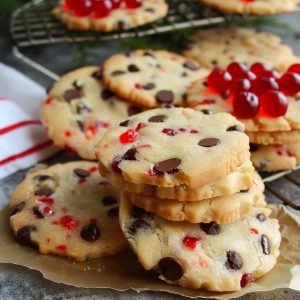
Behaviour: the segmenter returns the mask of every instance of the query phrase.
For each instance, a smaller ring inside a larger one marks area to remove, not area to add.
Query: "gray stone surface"
[[[159,299],[185,299],[182,297],[178,297],[164,293],[144,292],[138,294],[134,291],[120,292],[113,291],[109,289],[88,289],[76,288],[51,282],[42,278],[39,272],[27,269],[22,267],[9,264],[2,264],[0,267],[0,300],[31,299],[43,299],[47,300],[70,299]],[[25,50],[26,54],[30,56],[56,73],[61,74],[70,69],[76,66],[74,58],[78,53],[78,46],[64,44],[47,47],[41,47]],[[8,22],[2,22],[0,32],[1,36],[0,43],[0,55],[2,61],[16,68],[46,87],[50,85],[53,81],[48,78],[17,59],[11,54],[11,45],[7,35],[8,26]],[[9,193],[13,190],[17,183],[21,181],[26,171],[22,171],[0,181],[0,208],[4,206],[9,200]],[[289,290],[278,290],[274,292],[253,294],[245,296],[239,299],[246,300],[271,299],[275,300],[288,299],[300,299],[300,293]],[[93,53],[85,63],[98,63],[110,54],[120,49],[120,43],[116,42],[110,43],[101,43],[98,48],[93,48]],[[300,56],[300,40],[297,35],[293,32],[281,30],[284,40],[291,45]],[[300,31],[299,24],[299,18],[300,14],[293,14],[280,17],[279,21],[288,22],[296,31]],[[62,154],[58,154],[48,162],[62,161],[72,159],[68,155]],[[164,38],[157,36],[152,39],[153,43],[160,42]],[[277,198],[268,193],[269,200],[273,202],[278,202]],[[126,42],[122,42],[122,51],[126,46]]]

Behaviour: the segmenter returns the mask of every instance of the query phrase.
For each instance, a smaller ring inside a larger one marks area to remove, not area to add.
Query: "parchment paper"
[[[145,271],[139,264],[134,254],[129,251],[121,255],[99,259],[84,263],[82,263],[71,260],[50,255],[43,255],[39,254],[33,249],[19,245],[15,242],[9,226],[8,220],[9,216],[8,207],[0,212],[0,263],[10,263],[23,266],[40,271],[45,278],[55,282],[62,283],[78,287],[93,288],[110,288],[121,291],[132,289],[139,291],[147,290],[154,291],[162,291],[176,294],[192,298],[199,297],[222,299],[228,299],[238,297],[250,292],[267,291],[279,288],[290,288],[296,290],[300,290],[300,219],[288,212],[281,206],[272,206],[273,213],[272,216],[278,218],[280,222],[282,235],[281,254],[277,264],[273,270],[263,277],[251,284],[240,292],[222,294],[218,293],[208,293],[204,291],[187,289],[165,284],[157,278],[157,274]]]

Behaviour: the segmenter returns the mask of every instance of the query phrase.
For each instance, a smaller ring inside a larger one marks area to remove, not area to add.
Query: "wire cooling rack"
[[[238,20],[246,16],[226,14],[221,13],[200,5],[198,0],[167,0],[169,7],[169,12],[166,18],[153,23],[138,27],[138,28],[125,31],[120,31],[112,33],[105,33],[88,31],[84,32],[80,31],[69,30],[58,20],[51,13],[58,0],[32,0],[16,10],[12,16],[10,30],[13,46],[14,54],[19,58],[36,69],[53,79],[57,80],[59,76],[22,53],[21,48],[54,44],[59,43],[78,43],[83,42],[106,41],[132,37],[139,37],[161,33],[180,29],[214,25],[227,21]],[[300,166],[294,170],[286,172],[281,172],[273,174],[262,174],[266,185],[266,191],[267,197],[270,201],[282,203],[295,209],[300,211]]]

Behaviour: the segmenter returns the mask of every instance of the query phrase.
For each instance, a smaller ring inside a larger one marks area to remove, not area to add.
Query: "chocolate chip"
[[[212,60],[211,63],[215,66],[219,65],[218,64],[217,60]]]
[[[139,113],[143,111],[142,110],[140,107],[136,106],[129,106],[127,110],[128,115],[131,116]]]
[[[143,55],[145,56],[149,56],[153,58],[155,58],[155,55],[152,53],[148,51],[145,51]]]
[[[80,235],[83,240],[90,242],[94,242],[100,238],[101,233],[98,227],[95,223],[91,223],[87,225],[81,230]]]
[[[261,214],[259,214],[255,217],[261,222],[263,222],[267,220],[267,218],[262,212]]]
[[[31,233],[36,230],[36,227],[34,226],[25,226],[18,230],[16,234],[16,238],[17,242],[23,245],[30,246],[34,245],[34,244],[31,239]]]
[[[204,87],[208,87],[208,83],[206,82],[204,82],[202,83]]]
[[[77,175],[77,176],[81,178],[85,178],[89,176],[90,174],[88,171],[80,168],[77,168],[72,171]]]
[[[137,160],[136,158],[137,150],[136,148],[132,148],[130,149],[123,155],[122,159],[124,160],[128,160],[132,161]]]
[[[81,98],[82,97],[82,93],[81,90],[75,89],[69,89],[64,92],[64,99],[68,102],[72,101],[72,100]]]
[[[174,99],[174,95],[172,91],[168,90],[162,90],[158,92],[155,97],[158,103],[172,103]]]
[[[84,82],[82,80],[78,79],[74,81],[73,84],[74,87],[79,90],[82,89],[82,88],[84,84]]]
[[[154,116],[148,119],[149,122],[160,123],[164,122],[167,118],[167,116],[165,115],[157,115],[155,116]]]
[[[238,125],[232,125],[234,126],[229,126],[231,127],[227,128],[227,131],[233,131],[244,132],[244,130],[242,126]]]
[[[113,96],[114,94],[114,93],[107,89],[105,89],[101,91],[101,97],[103,100],[107,100]]]
[[[137,233],[138,230],[143,230],[145,231],[151,229],[150,223],[149,225],[146,221],[145,221],[141,219],[137,219],[139,220],[134,221],[130,227],[129,228],[128,232],[133,235]]]
[[[199,141],[198,145],[204,147],[209,147],[218,146],[216,145],[220,144],[220,140],[216,138],[204,138],[206,139],[201,139],[203,140]]]
[[[156,85],[153,83],[149,83],[142,85],[142,88],[146,90],[150,90],[155,89]]]
[[[200,227],[207,235],[211,235],[214,236],[220,234],[221,230],[221,228],[219,224],[214,221],[213,221],[209,223],[200,223]]]
[[[164,173],[173,174],[179,171],[178,167],[179,167],[181,163],[181,159],[176,158],[172,158],[158,163],[155,167],[156,171],[161,172],[159,173]]]
[[[102,204],[105,206],[109,206],[114,205],[118,203],[118,199],[116,197],[112,196],[105,196],[102,200]]]
[[[201,112],[206,115],[212,115],[213,113],[211,110],[207,109],[202,109]]]
[[[92,111],[88,106],[87,107],[84,103],[80,102],[77,104],[76,111],[77,114],[90,113]]]
[[[111,76],[115,76],[113,77],[118,76],[125,74],[127,72],[120,70],[116,70],[112,72],[111,75]]]
[[[119,21],[118,21],[117,25],[119,30],[126,30],[130,28],[130,25],[127,23],[121,20]]]
[[[269,255],[271,252],[271,244],[269,238],[265,235],[263,234],[261,237],[261,243],[263,251],[264,254]]]
[[[223,100],[227,100],[229,98],[230,94],[228,93],[224,93],[220,94],[220,95]]]
[[[42,187],[40,188],[34,192],[34,195],[37,196],[47,196],[47,197],[53,194],[54,192],[54,190],[50,188],[44,187]]]
[[[227,251],[226,256],[227,256],[227,260],[225,264],[226,268],[229,269],[238,270],[242,268],[243,264],[243,260],[242,258],[237,252],[233,251]]]
[[[238,191],[241,193],[248,193],[250,189],[245,189],[243,190]]]
[[[250,144],[250,152],[254,152],[258,150],[260,148],[258,146],[254,144]]]
[[[94,71],[91,75],[94,79],[101,80],[102,78],[102,74],[103,76],[102,71],[103,70],[96,70],[98,71]]]
[[[187,77],[188,75],[188,73],[186,72],[184,72],[180,75],[183,77]]]
[[[192,61],[186,61],[183,65],[184,67],[193,71],[195,71],[199,69],[198,65],[194,62]]]
[[[38,175],[33,178],[33,179],[38,181],[41,182],[48,180],[54,180],[52,176],[48,175]]]
[[[164,257],[158,263],[161,274],[168,280],[174,281],[178,280],[182,277],[184,272],[183,267],[179,261],[178,260],[171,257]]]
[[[126,120],[124,121],[118,124],[120,125],[118,126],[127,127],[133,123],[133,121],[131,120]]]
[[[115,218],[117,218],[119,215],[119,207],[114,207],[110,209],[107,211],[107,213],[108,217],[112,219]]]
[[[43,212],[39,206],[34,206],[32,210],[34,215],[35,215],[39,218],[44,218],[45,216]]]
[[[82,121],[78,120],[76,122],[78,126],[78,127],[82,133],[83,131],[84,133],[84,123]]]
[[[155,9],[153,8],[146,8],[145,11],[151,13],[155,13]]]
[[[132,210],[131,213],[133,218],[140,219],[145,218],[151,215],[151,213],[137,206],[132,206]]]
[[[15,207],[12,211],[10,215],[11,216],[12,216],[22,211],[25,206],[25,201],[20,202],[18,205],[15,206]]]
[[[130,64],[128,67],[128,71],[131,72],[139,72],[140,71],[139,67],[134,64]]]
[[[114,162],[113,160],[112,166],[112,170],[116,173],[117,173],[121,174],[122,172],[122,170],[119,166],[119,165],[121,161],[119,160],[115,160]]]

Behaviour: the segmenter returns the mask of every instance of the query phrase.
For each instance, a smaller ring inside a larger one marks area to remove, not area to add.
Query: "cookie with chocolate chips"
[[[110,2],[111,1],[104,1],[109,3],[102,4],[104,7],[97,7],[102,13],[108,11],[108,15],[99,15],[96,13],[85,16],[78,16],[71,10],[66,10],[64,1],[61,1],[57,7],[53,10],[53,14],[64,23],[65,23],[68,28],[79,30],[89,30],[109,32],[114,31],[126,30],[159,20],[167,15],[168,10],[168,6],[165,0],[144,0],[142,1],[136,1],[136,4],[131,4],[132,7],[127,8],[125,1],[114,1],[114,8]],[[100,0],[99,6],[101,6],[101,2]]]
[[[249,152],[248,137],[240,130],[227,130],[234,126],[243,129],[243,125],[232,116],[224,113],[208,115],[186,108],[161,108],[147,111],[132,117],[109,130],[96,147],[100,165],[100,171],[103,176],[108,176],[117,184],[121,185],[125,182],[130,182],[134,184],[144,184],[162,187],[172,187],[185,184],[193,188],[212,183],[229,175],[249,159]]]
[[[79,161],[63,164],[59,164],[28,173],[24,181],[18,186],[13,194],[10,204],[11,208],[10,223],[17,241],[22,245],[36,247],[41,254],[54,254],[69,257],[82,261],[119,253],[127,248],[127,243],[122,234],[118,221],[119,199],[119,191],[99,175],[96,163]]]
[[[274,219],[269,219],[260,208],[253,208],[249,214],[231,224],[221,225],[214,221],[195,224],[184,222],[175,222],[166,220],[154,214],[145,213],[135,214],[136,207],[132,205],[125,192],[121,197],[120,212],[120,224],[125,235],[143,267],[147,270],[154,270],[159,274],[159,278],[168,283],[194,289],[205,289],[209,291],[227,292],[238,291],[246,285],[267,273],[273,268],[279,255],[279,248],[281,239],[278,221]]]
[[[80,157],[91,160],[95,160],[94,144],[99,141],[106,132],[109,127],[119,123],[123,119],[129,117],[142,111],[141,107],[123,101],[113,93],[104,87],[101,81],[102,77],[102,73],[99,67],[85,67],[71,72],[65,75],[55,83],[49,92],[48,97],[41,106],[41,120],[44,126],[46,126],[49,137],[53,140],[56,145],[71,152],[77,153]]]
[[[185,58],[177,54],[166,51],[142,50],[136,50],[128,55],[124,54],[117,54],[112,56],[104,63],[103,72],[103,78],[106,85],[119,96],[141,105],[148,107],[157,107],[171,104],[176,106],[180,106],[184,105],[186,91],[192,82],[207,75],[207,70],[202,67],[196,62]]]

